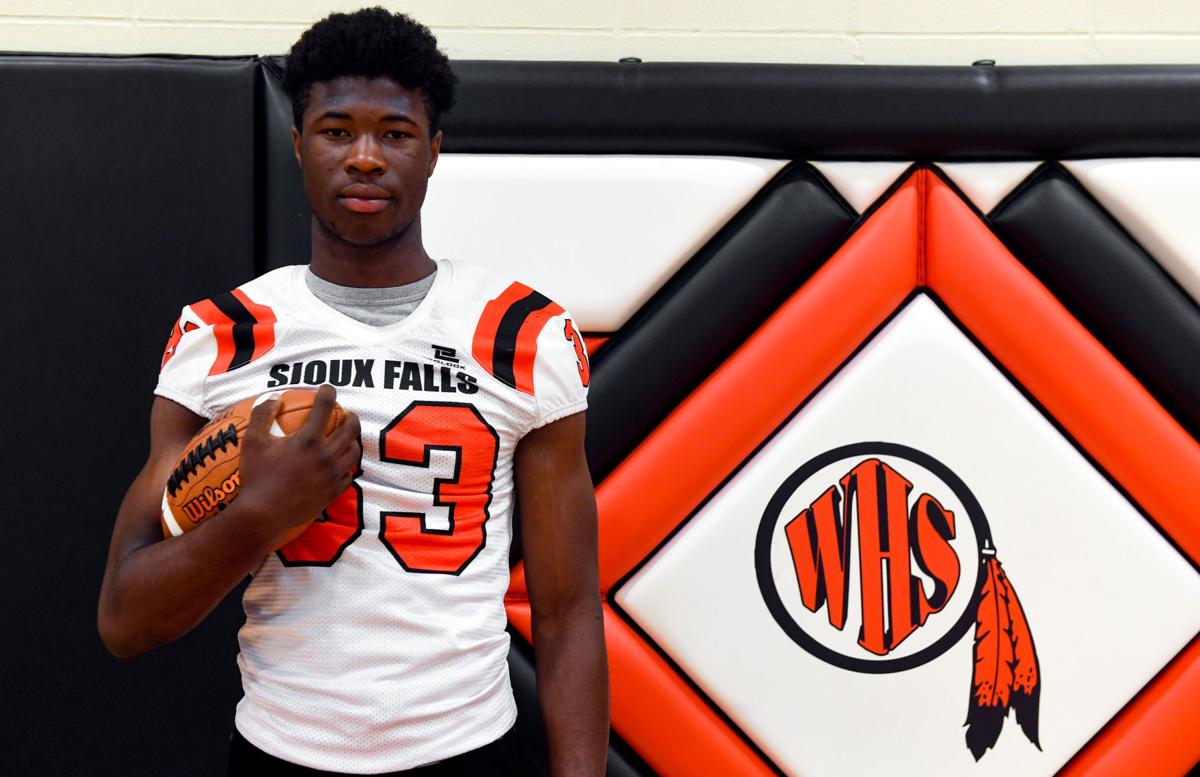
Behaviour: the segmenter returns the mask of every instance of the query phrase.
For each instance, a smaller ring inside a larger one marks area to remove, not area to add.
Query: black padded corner
[[[182,306],[242,283],[254,275],[254,210],[253,90],[256,65],[253,59],[1,56],[0,164],[7,185],[0,189],[3,306],[0,311],[8,373],[0,391],[14,412],[5,429],[22,442],[21,455],[12,457],[0,494],[19,531],[2,568],[4,697],[11,702],[0,737],[4,774],[130,774],[214,775],[223,768],[234,704],[240,693],[234,632],[241,613],[235,599],[221,606],[198,630],[176,644],[126,663],[107,655],[96,632],[96,606],[110,533],[122,496],[148,454],[149,407],[164,344]]]
[[[461,81],[459,106],[445,118],[447,152],[728,154],[794,159],[1035,159],[1119,155],[1200,155],[1200,66],[959,67],[677,63],[624,63],[461,61],[453,63]]]
[[[805,165],[794,165],[784,170],[603,347],[595,359],[590,390],[587,452],[593,478],[598,482],[687,394],[725,358],[796,288],[813,273],[856,218],[815,171]]]
[[[1200,436],[1200,308],[1165,272],[1060,166],[1048,165],[989,216],[996,231],[1014,253],[1080,321],[1088,328],[1195,438]]]
[[[511,644],[508,662],[511,682],[518,708],[517,731],[527,750],[534,758],[543,776],[548,774],[545,734],[538,704],[533,649],[520,634],[509,628]],[[614,732],[610,732],[610,745],[607,762],[606,777],[651,777],[656,773]]]
[[[281,90],[282,66],[278,59],[262,58],[260,62],[257,120],[260,174],[259,204],[261,245],[259,251],[259,260],[264,271],[292,264],[304,264],[310,260],[310,210],[304,194],[302,177],[294,154],[291,133],[293,124],[290,98]]]

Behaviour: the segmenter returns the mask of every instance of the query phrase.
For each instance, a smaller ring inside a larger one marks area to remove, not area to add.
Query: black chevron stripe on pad
[[[998,235],[1047,288],[1099,339],[1194,437],[1200,437],[1200,310],[1193,301],[1157,263],[1060,165],[1045,165],[989,216]]]
[[[810,166],[798,164],[784,169],[627,323],[611,339],[594,359],[590,391],[587,452],[593,478],[598,482],[685,396],[746,338],[794,290],[817,269],[854,222],[856,215]]]

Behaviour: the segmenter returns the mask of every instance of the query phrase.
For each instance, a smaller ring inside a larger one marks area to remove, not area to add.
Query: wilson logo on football
[[[755,562],[760,591],[775,620],[791,639],[816,657],[847,670],[869,673],[900,672],[939,658],[974,626],[974,665],[971,670],[971,696],[966,718],[966,745],[977,760],[996,743],[1010,708],[1028,739],[1040,749],[1038,734],[1040,671],[1030,628],[1014,589],[999,562],[984,512],[964,482],[944,465],[923,452],[898,444],[875,442],[838,447],[808,461],[785,480],[769,502],[758,531]]]
[[[240,472],[236,471],[221,483],[219,488],[207,487],[200,494],[183,504],[182,508],[187,517],[194,522],[200,522],[208,513],[217,508],[224,509],[224,504],[238,489],[240,485]]]

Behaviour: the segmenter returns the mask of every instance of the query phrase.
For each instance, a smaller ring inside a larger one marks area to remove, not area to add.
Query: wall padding
[[[1200,200],[1200,158],[1151,158],[1147,159],[1098,159],[1066,161],[1064,165],[1123,227],[1157,260],[1194,299],[1200,302],[1200,233],[1195,229],[1193,204]]]
[[[668,156],[487,155],[446,153],[440,156],[422,211],[422,233],[427,250],[434,256],[469,259],[522,279],[568,309],[583,332],[615,332],[787,163],[777,160],[720,157]]]
[[[0,278],[7,302],[0,311],[7,363],[22,367],[9,372],[0,391],[13,413],[5,428],[16,442],[0,493],[20,536],[2,568],[6,723],[0,731],[5,773],[52,775],[155,773],[210,776],[223,767],[234,704],[240,694],[233,634],[242,612],[234,595],[188,638],[136,661],[120,663],[105,652],[96,630],[96,604],[113,520],[125,489],[145,460],[149,437],[148,414],[163,346],[182,305],[213,295],[244,281],[255,271],[253,59],[0,57],[0,87],[7,108],[0,112],[0,166],[6,182],[0,189],[0,241],[4,255]]]
[[[599,479],[729,352],[772,311],[783,297],[812,274],[852,223],[855,216],[810,167],[798,165],[788,168],[718,234],[625,327],[613,336],[595,361],[589,400],[588,458],[594,478]]]
[[[773,474],[760,468],[786,441],[789,466],[820,455],[835,433],[864,442],[933,447],[977,493],[994,541],[960,563],[1002,560],[1029,618],[1045,676],[1040,751],[1013,718],[985,713],[998,736],[976,762],[959,729],[920,733],[928,745],[892,760],[915,772],[932,753],[961,773],[1123,774],[1179,775],[1200,757],[1196,619],[1200,532],[1193,485],[1200,479],[1200,317],[1188,281],[1193,225],[1186,221],[1186,171],[1200,154],[1200,68],[892,68],[689,64],[460,62],[461,103],[446,119],[447,191],[432,193],[430,221],[447,236],[473,193],[502,205],[507,190],[563,205],[555,217],[590,244],[576,251],[560,241],[528,261],[536,217],[510,233],[486,218],[489,256],[501,270],[546,274],[547,290],[596,323],[587,449],[600,507],[600,568],[612,679],[612,774],[769,774],[816,766],[772,728],[797,705],[866,704],[928,672],[957,679],[973,648],[969,625],[951,640],[936,613],[898,654],[947,638],[947,654],[893,675],[820,668],[822,694],[747,702],[714,655],[777,691],[817,659],[768,618],[722,637],[738,650],[721,657],[719,613],[763,616],[768,600],[740,589],[756,559],[738,550],[763,521],[762,506],[736,498],[738,480]],[[21,703],[0,736],[10,771],[34,774],[220,774],[237,690],[234,632],[241,615],[233,598],[181,642],[128,663],[106,656],[95,632],[95,605],[109,532],[123,491],[144,458],[150,391],[167,329],[180,305],[231,288],[269,267],[307,261],[309,221],[290,144],[290,109],[275,60],[2,56],[0,86],[19,109],[0,116],[9,143],[0,154],[12,182],[0,196],[10,373],[7,385],[23,450],[2,491],[16,526],[70,535],[20,545],[4,569],[8,695]],[[525,739],[540,749],[528,597],[518,561],[507,605],[514,644],[510,663]],[[1062,711],[1085,704],[1077,670],[1094,666],[1106,638],[1128,657],[1096,684],[1095,705],[1066,723]],[[858,387],[874,399],[811,427],[825,397],[845,395],[859,365],[889,363]],[[718,544],[725,566],[691,555],[689,534],[719,511],[733,534]],[[605,258],[625,251],[647,271],[620,294],[605,282]],[[646,192],[598,195],[604,160],[621,160],[617,191],[660,174]],[[933,682],[888,704],[915,719],[943,686]],[[856,758],[897,747],[879,727],[862,733]],[[1129,658],[1124,613],[1144,588],[1134,630],[1146,649]],[[596,216],[637,228],[617,237],[589,225]],[[965,673],[951,703],[965,711],[972,692]],[[1076,614],[1061,605],[1066,592],[1082,600]],[[1129,552],[1115,555],[1107,540],[1120,536]],[[1116,606],[1086,599],[1102,587]],[[753,171],[730,185],[721,170]],[[956,508],[965,540],[971,509]],[[1108,577],[1090,587],[1090,561]],[[445,250],[482,253],[470,240]],[[1075,485],[1049,495],[1046,480]]]
[[[989,217],[998,232],[1015,253],[1070,310],[1136,375],[1194,436],[1200,438],[1200,326],[1200,309],[1163,269],[1060,167],[1048,165]]]

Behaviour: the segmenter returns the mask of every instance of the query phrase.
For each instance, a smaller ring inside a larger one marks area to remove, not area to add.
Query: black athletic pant
[[[384,777],[535,777],[541,773],[525,750],[514,729],[510,730],[496,741],[475,750],[426,766],[399,772],[388,772]],[[231,740],[227,777],[336,777],[337,773],[317,770],[293,764],[267,754],[250,743],[235,730]]]

